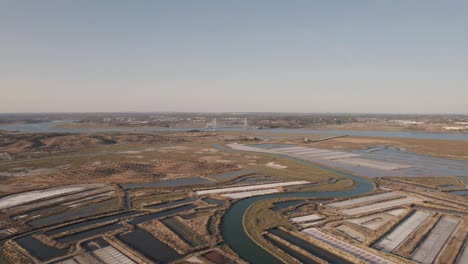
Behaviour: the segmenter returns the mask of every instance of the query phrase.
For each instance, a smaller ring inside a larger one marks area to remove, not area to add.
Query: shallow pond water
[[[123,227],[121,224],[115,223],[116,224],[111,224],[98,227],[94,228],[84,231],[61,237],[55,240],[61,243],[65,243],[72,242],[86,238],[88,238],[96,235],[101,234],[119,229]]]
[[[175,260],[183,256],[173,249],[162,242],[152,235],[146,231],[142,229],[137,227],[133,231],[119,235],[118,238],[131,247],[150,259],[155,261],[158,263],[167,263]]]
[[[61,249],[50,247],[46,245],[32,237],[34,235],[32,234],[26,236],[18,238],[14,240],[18,244],[32,255],[42,261],[48,260],[57,257],[67,254],[69,248]]]
[[[50,230],[45,232],[46,236],[50,236],[64,232],[84,227],[109,221],[116,220],[120,218],[132,216],[139,213],[141,213],[137,211],[130,211],[126,212],[122,212],[117,214],[106,216],[101,217],[89,220],[87,220],[68,225]]]
[[[62,222],[69,221],[80,218],[84,217],[88,217],[96,214],[100,208],[112,206],[114,204],[119,201],[112,199],[101,202],[85,206],[77,210],[71,210],[41,218],[28,222],[28,224],[34,227],[45,226]]]

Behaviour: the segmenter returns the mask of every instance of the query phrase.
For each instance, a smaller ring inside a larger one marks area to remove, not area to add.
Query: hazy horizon
[[[0,3],[0,88],[1,95],[0,113],[54,113],[125,112],[283,113],[422,114],[468,114],[468,1],[361,1],[237,1],[233,2],[201,1],[188,2],[176,1],[133,2],[115,1],[11,1]]]
[[[294,115],[338,115],[336,116],[344,115],[357,115],[355,116],[364,115],[383,115],[406,116],[428,116],[449,115],[458,116],[456,115],[464,116],[468,116],[468,113],[415,113],[407,112],[409,113],[373,112],[281,112],[267,111],[259,112],[251,111],[253,112],[239,111],[117,111],[87,112],[83,111],[81,112],[0,112],[0,115],[36,115],[59,114],[69,115],[78,114],[76,115],[85,114],[216,114],[239,115],[246,114],[244,115],[257,114],[271,114]]]

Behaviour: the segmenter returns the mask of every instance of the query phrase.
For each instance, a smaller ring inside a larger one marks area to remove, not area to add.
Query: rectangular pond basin
[[[330,263],[352,264],[353,263],[337,255],[335,255],[312,244],[304,240],[290,234],[282,230],[278,229],[274,229],[269,232],[277,236],[286,241],[301,248],[306,251]]]
[[[129,221],[130,224],[135,225],[145,222],[162,217],[174,214],[181,212],[190,210],[191,209],[196,208],[196,206],[192,204],[187,204],[189,205],[186,205],[174,208],[159,212],[140,216],[139,217],[135,217],[133,220]]]
[[[48,236],[51,236],[57,234],[67,231],[84,227],[109,221],[115,220],[126,217],[129,217],[139,213],[141,213],[137,211],[127,211],[129,212],[124,212],[112,215],[101,217],[94,219],[84,221],[68,225],[58,228],[47,231],[44,233]]]
[[[66,255],[68,252],[69,248],[61,249],[50,247],[44,244],[38,240],[32,237],[33,234],[15,239],[14,241],[36,258],[42,261],[50,260],[54,258]]]
[[[156,238],[152,235],[146,231],[140,228],[136,228],[132,231],[127,233],[121,234],[117,237],[129,246],[142,254],[148,258],[159,263],[168,263],[173,261],[182,257],[182,256],[173,249]]]
[[[446,244],[458,225],[460,221],[454,218],[443,216],[434,227],[429,234],[416,250],[411,258],[418,263],[429,264],[433,263]]]
[[[318,262],[314,261],[311,259],[303,255],[282,243],[276,240],[271,238],[270,236],[264,235],[264,238],[275,246],[283,251],[287,254],[298,260],[302,263],[307,264],[318,264]]]
[[[80,218],[85,217],[91,216],[97,212],[98,212],[100,208],[107,207],[111,206],[117,202],[113,198],[112,200],[108,200],[94,204],[88,205],[76,210],[72,210],[52,215],[42,218],[36,219],[32,221],[28,222],[28,224],[34,227],[45,226],[58,223]]]

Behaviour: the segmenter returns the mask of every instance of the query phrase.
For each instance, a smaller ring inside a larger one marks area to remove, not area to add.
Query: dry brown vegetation
[[[11,133],[3,132],[0,144],[0,152],[7,151],[14,154],[15,159],[0,162],[0,177],[3,177],[0,186],[0,194],[12,193],[33,189],[86,182],[116,184],[121,183],[148,182],[158,180],[191,176],[204,176],[208,177],[220,173],[240,169],[252,169],[261,174],[278,179],[302,179],[313,181],[328,179],[337,175],[320,169],[270,155],[253,155],[231,151],[221,151],[210,146],[213,142],[222,145],[224,139],[230,137],[232,133],[221,133],[217,134],[203,133],[103,133],[63,134],[55,133],[45,134]],[[286,169],[278,169],[265,166],[268,162],[276,162],[287,167]],[[341,182],[335,186],[328,186],[333,189],[344,187],[345,182]]]
[[[150,144],[173,143],[181,143],[189,141],[187,137],[177,136],[146,133],[18,133],[0,132],[1,139],[0,144],[0,151],[15,153],[20,153],[26,151],[59,151],[74,150],[101,145],[128,144]]]
[[[30,264],[34,263],[31,259],[27,257],[21,252],[13,245],[9,242],[7,242],[1,246],[1,254],[5,261],[6,259],[7,263],[19,263]]]
[[[206,214],[208,215],[203,215],[198,217],[194,217],[190,219],[186,219],[182,220],[184,222],[194,230],[194,231],[211,240],[211,239],[215,237],[210,237],[210,235],[207,228],[208,222],[210,218],[210,215]]]
[[[332,172],[284,158],[267,154],[255,154],[231,150],[224,151],[209,145],[213,143],[221,144],[234,133],[221,133],[217,135],[206,133],[185,134],[179,133],[144,134],[139,133],[34,134],[20,133],[0,133],[0,152],[14,153],[15,160],[1,161],[0,172],[10,173],[14,176],[0,176],[0,195],[19,191],[79,183],[104,183],[113,184],[114,189],[118,183],[131,183],[170,179],[188,176],[211,176],[218,173],[241,169],[252,169],[258,175],[275,180],[307,180],[314,184],[303,186],[285,187],[285,191],[331,191],[347,189],[353,187],[354,182]],[[140,225],[162,241],[183,254],[206,248],[222,241],[219,230],[221,217],[226,207],[217,207],[198,202],[199,207],[190,217],[172,216],[163,220],[155,220]],[[345,137],[306,145],[328,148],[354,149],[380,145],[388,145],[407,148],[411,151],[427,153],[442,156],[441,145],[446,144],[446,153],[462,158],[468,148],[468,143],[464,142],[353,137]],[[264,239],[265,233],[272,228],[285,227],[294,231],[298,229],[282,214],[287,210],[276,212],[270,209],[273,203],[280,201],[274,199],[255,203],[247,210],[244,220],[244,225],[250,237],[258,244],[288,263],[294,260],[283,252],[278,252],[276,247]],[[369,245],[384,233],[390,230],[403,216],[397,217],[375,231],[366,230],[362,227],[344,222],[344,216],[332,210],[328,211],[323,207],[312,203],[294,207],[297,211],[289,213],[288,217],[309,214],[318,209],[327,219],[319,225],[345,240],[350,241],[351,237],[331,231],[338,225],[344,225],[363,233],[365,237],[362,245]],[[185,198],[191,195],[191,186],[181,188],[147,188],[130,191],[131,202],[134,208],[157,203]],[[447,185],[463,186],[461,181],[454,177],[443,178],[411,178],[407,181],[421,182],[436,187]],[[2,248],[3,256],[13,263],[27,263],[27,258],[19,251],[7,243]],[[424,232],[411,237],[399,253],[407,257],[417,241],[421,239]],[[449,194],[433,194],[441,197],[440,204],[425,204],[420,206],[443,208],[444,203],[448,204]],[[455,252],[462,240],[460,233],[449,244],[451,252]],[[231,261],[219,252],[212,251],[212,261]],[[284,165],[284,168],[264,166],[268,162]],[[236,180],[227,179],[222,182],[223,185],[233,184]],[[293,140],[287,137],[276,141],[280,144]],[[443,260],[453,260],[444,250]],[[45,237],[38,238],[47,244],[54,245]],[[411,185],[396,183],[397,187],[406,188]],[[112,208],[119,207],[120,203],[116,200]],[[329,183],[330,178],[339,179]],[[20,172],[26,175],[19,177]],[[467,229],[465,224],[464,229],[465,234]],[[102,211],[109,211],[107,207]],[[119,191],[119,196],[124,195]]]
[[[190,245],[195,248],[202,248],[207,245],[206,238],[198,232],[189,226],[178,216],[167,218],[161,221],[167,227],[173,232]]]
[[[135,134],[120,134],[99,136],[84,134],[60,134],[35,138],[33,134],[25,134],[11,135],[3,139],[0,145],[0,150],[19,151],[15,155],[15,160],[1,161],[0,166],[0,176],[2,180],[0,187],[0,193],[12,193],[31,189],[86,182],[101,183],[111,183],[145,182],[176,177],[197,176],[207,176],[237,168],[243,157],[237,158],[233,164],[220,162],[216,159],[206,160],[199,157],[215,156],[215,151],[206,151],[209,143],[197,142],[201,139],[193,136],[187,137],[175,135]],[[28,141],[30,147],[34,140],[43,142],[33,150],[29,147],[16,148],[15,141]],[[102,140],[114,140],[112,144]],[[78,144],[67,144],[72,141]],[[16,135],[21,139],[15,139]]]
[[[454,263],[457,257],[458,257],[458,253],[464,248],[462,248],[466,238],[467,240],[468,238],[468,223],[465,219],[460,225],[458,229],[454,235],[448,242],[445,249],[442,252],[438,258],[438,263]]]
[[[152,188],[148,188],[144,189],[139,189],[131,190],[130,193],[132,207],[136,208],[151,204],[154,204],[171,200],[176,200],[181,199],[188,196],[188,191],[165,191],[159,190]]]
[[[249,236],[254,241],[262,247],[286,263],[294,263],[294,259],[287,254],[281,251],[276,250],[276,247],[271,244],[267,242],[263,236],[264,232],[271,229],[281,226],[285,227],[289,229],[295,229],[289,222],[278,213],[269,209],[273,206],[274,201],[275,202],[281,201],[279,200],[271,199],[273,200],[268,200],[260,201],[250,206],[245,213],[243,222],[244,228]]]
[[[203,257],[207,259],[211,262],[217,264],[234,264],[238,263],[237,261],[232,258],[227,256],[216,250],[212,250],[202,255]]]
[[[153,220],[139,225],[144,229],[163,242],[168,245],[177,250],[180,254],[185,254],[191,251],[192,249],[186,242],[168,228],[158,220]]]

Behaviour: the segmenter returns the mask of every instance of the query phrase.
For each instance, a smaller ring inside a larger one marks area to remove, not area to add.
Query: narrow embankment
[[[324,167],[312,163],[301,161],[303,163],[318,167],[322,169],[330,171],[355,181],[355,187],[349,190],[330,192],[311,192],[289,193],[279,193],[252,197],[240,200],[234,203],[223,217],[221,224],[221,233],[224,240],[229,246],[234,251],[243,259],[251,263],[283,263],[254,242],[248,235],[244,229],[243,223],[243,219],[247,209],[254,203],[268,199],[293,197],[302,198],[314,198],[343,197],[352,196],[369,192],[373,190],[374,186],[372,182],[366,179],[358,177],[354,175]]]

